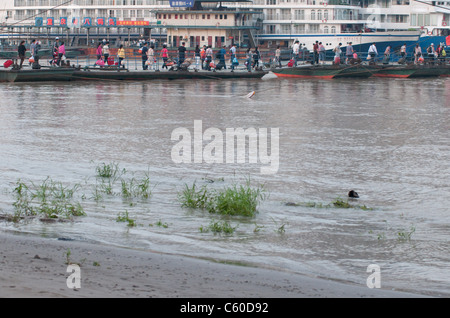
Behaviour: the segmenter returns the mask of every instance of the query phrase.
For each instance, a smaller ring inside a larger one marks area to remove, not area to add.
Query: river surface
[[[41,184],[47,177],[71,187],[76,185],[78,198],[86,214],[69,222],[48,223],[35,219],[14,223],[0,219],[0,229],[57,238],[66,238],[242,264],[247,264],[348,282],[364,286],[370,274],[367,266],[374,264],[380,267],[382,288],[411,291],[429,295],[450,297],[450,79],[283,80],[268,76],[260,80],[221,80],[124,82],[112,81],[24,84],[0,84],[0,214],[14,214],[14,189],[18,180],[30,184]],[[176,162],[172,152],[180,137],[172,141],[172,133],[178,128],[194,136],[194,121],[201,122],[201,132],[211,128],[225,136],[227,128],[255,128],[261,139],[260,129],[275,132],[279,129],[279,165],[272,174],[261,174],[262,161],[238,163]],[[233,217],[225,219],[237,229],[230,235],[199,230],[223,218],[205,211],[182,207],[177,194],[194,183],[217,189],[247,181],[254,187],[264,184],[267,196],[259,205],[256,217]],[[102,163],[114,163],[127,172],[121,177],[138,179],[148,173],[152,194],[149,199],[124,199],[120,194],[120,180],[114,185],[113,195],[98,195],[99,180],[95,169]],[[340,197],[347,202],[347,192],[352,189],[361,197],[349,203],[370,208],[335,208],[331,203]],[[137,224],[132,227],[116,219],[125,213]],[[252,98],[245,97],[251,90],[256,92]]]

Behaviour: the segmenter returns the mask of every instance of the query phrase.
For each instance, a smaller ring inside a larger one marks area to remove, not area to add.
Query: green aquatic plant
[[[187,184],[178,197],[183,207],[207,209],[211,213],[215,213],[225,215],[238,215],[252,217],[256,214],[258,204],[265,199],[265,191],[263,187],[251,188],[248,182],[244,185],[236,185],[236,184],[220,189],[210,189],[204,185],[198,188],[195,183],[190,188]]]
[[[206,208],[210,199],[210,194],[206,186],[197,187],[195,181],[190,188],[186,183],[182,192],[178,194],[178,199],[181,203],[182,207],[195,208]]]
[[[163,223],[160,219],[157,223],[156,221],[156,226],[166,228],[168,228],[168,224],[167,223]]]
[[[411,239],[411,237],[415,231],[415,227],[413,226],[411,226],[409,230],[402,230],[397,233],[399,242],[400,241],[410,241]]]
[[[344,200],[340,198],[336,198],[332,203],[334,207],[339,208],[349,208],[353,207],[352,205],[347,202],[349,201],[344,201]]]
[[[128,211],[127,210],[123,213],[119,213],[116,219],[116,222],[124,222],[128,224],[126,225],[130,227],[134,227],[136,226],[136,222],[135,220],[130,218],[129,215]]]
[[[84,210],[80,203],[74,200],[74,195],[79,186],[78,184],[72,187],[64,186],[61,182],[57,182],[48,177],[40,184],[36,184],[32,182],[29,185],[19,179],[13,191],[16,199],[13,204],[14,208],[14,220],[16,221],[23,217],[38,216],[48,218],[57,218],[61,217],[68,218],[85,215]]]
[[[121,179],[121,193],[123,198],[140,198],[147,199],[151,197],[152,191],[150,188],[150,179],[148,175],[145,175],[140,181],[134,178],[128,179],[130,180]]]
[[[97,177],[106,178],[115,178],[126,173],[125,169],[120,170],[119,165],[118,163],[112,162],[110,163],[102,163],[96,166],[95,171],[96,169]]]
[[[352,204],[339,197],[335,199],[335,200],[328,204],[324,204],[320,202],[315,202],[311,201],[305,202],[288,202],[284,204],[287,206],[299,206],[313,208],[330,208],[349,209],[351,208],[356,209],[360,209],[365,211],[369,211],[374,209],[366,206],[367,205],[362,205]]]
[[[216,191],[212,197],[212,203],[209,207],[209,211],[212,213],[217,213],[227,215],[239,215],[253,217],[256,213],[259,202],[265,199],[264,190],[263,188],[253,188],[246,184],[245,186],[241,185],[233,185],[220,190]]]
[[[200,232],[205,233],[209,232],[210,231],[214,233],[214,234],[218,234],[222,233],[230,235],[233,234],[237,227],[237,226],[233,227],[228,221],[218,221],[212,220],[208,226],[206,227],[202,226],[199,228]]]

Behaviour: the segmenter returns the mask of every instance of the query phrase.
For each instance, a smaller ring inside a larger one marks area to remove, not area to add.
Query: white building
[[[254,35],[258,44],[269,47],[280,45],[284,47],[290,47],[295,39],[331,35],[339,35],[345,40],[344,34],[356,34],[373,30],[382,31],[404,31],[415,29],[430,35],[448,35],[450,31],[450,0],[437,1],[395,0],[253,0],[253,2],[227,2],[221,3],[216,0],[202,0],[212,3],[204,6],[204,10],[217,10],[223,6],[243,12],[254,11],[263,11],[262,15],[250,14],[245,22],[247,27],[252,27],[254,31],[245,33],[243,28],[232,37],[240,42],[251,40]],[[203,43],[208,42],[209,35],[202,35],[192,31],[197,27],[212,30],[225,21],[201,20],[189,15],[187,19],[175,21],[164,20],[160,14],[164,10],[172,10],[174,17],[177,11],[186,11],[186,8],[171,8],[167,0],[3,0],[0,5],[0,23],[3,27],[1,37],[9,39],[28,37],[36,34],[51,37],[57,34],[65,36],[74,44],[81,44],[101,38],[112,37],[116,39],[119,33],[122,40],[135,40],[141,37],[163,38],[173,43],[174,35],[188,40],[192,43],[198,43],[197,36],[207,36]],[[103,27],[99,22],[107,23],[107,18],[114,18],[115,27]],[[190,24],[183,34],[175,32],[181,25]],[[228,26],[237,27],[241,21],[233,16],[233,22]],[[86,27],[83,23],[84,18],[90,18],[91,27]],[[225,42],[229,43],[227,36],[223,33],[214,36],[225,37]],[[215,18],[218,12],[210,12],[211,16]],[[327,42],[331,47],[337,40],[333,42]],[[173,36],[167,39],[166,35]],[[60,26],[65,21],[66,25]]]

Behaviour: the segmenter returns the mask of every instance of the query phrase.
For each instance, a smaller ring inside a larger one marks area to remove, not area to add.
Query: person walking
[[[253,53],[253,57],[254,63],[253,68],[256,69],[259,67],[259,61],[261,57],[260,52],[258,49],[258,46],[256,46],[254,51]]]
[[[150,70],[154,69],[154,45],[152,44],[150,44],[150,46],[147,52],[147,59],[146,63],[149,67]]]
[[[374,43],[369,47],[368,54],[370,56],[371,62],[368,64],[376,64],[375,59],[378,54],[378,53],[375,43]]]
[[[105,41],[107,42],[103,45],[102,52],[102,53],[104,57],[104,61],[105,65],[107,65],[109,54],[110,56],[109,41]]]
[[[418,64],[419,60],[419,57],[420,59],[422,55],[422,51],[420,46],[419,43],[416,43],[416,45],[414,49],[414,64]]]
[[[433,63],[435,58],[435,52],[434,43],[430,43],[432,44],[427,48],[427,56],[429,60]]]
[[[30,47],[30,52],[31,56],[29,61],[29,65],[33,64],[32,63],[32,60],[34,60],[36,52],[36,41],[34,38],[31,42]]]
[[[147,70],[148,69],[148,65],[146,63],[148,58],[147,55],[148,49],[146,45],[146,42],[144,42],[141,47],[140,49],[141,53],[142,65],[143,70]]]
[[[252,55],[253,55],[250,48],[248,48],[246,52],[246,64],[248,72],[251,72],[252,68]]]
[[[237,45],[233,44],[230,49],[230,54],[231,66],[231,70],[233,73],[235,65],[235,63],[236,59],[237,61],[236,52],[236,46]]]
[[[297,61],[299,56],[300,46],[299,42],[298,40],[294,43],[292,52],[293,56],[292,58],[294,61],[294,66],[297,66]]]
[[[325,64],[325,54],[326,50],[323,44],[321,43],[323,42],[319,42],[319,63],[324,64]]]
[[[163,62],[162,69],[168,69],[167,62],[169,57],[168,53],[167,46],[166,44],[163,44],[163,47],[160,53],[160,57],[162,58]]]
[[[281,50],[279,45],[278,45],[276,50],[275,53],[275,65],[279,64],[278,65],[278,67],[282,68],[281,61]]]
[[[352,42],[349,42],[346,48],[346,58],[345,63],[347,66],[349,62],[353,57],[354,50],[352,46]]]
[[[25,59],[25,55],[27,50],[25,46],[26,41],[21,41],[18,47],[18,56],[20,60],[20,63],[19,68],[21,69],[23,65],[23,63]]]
[[[337,45],[334,49],[335,56],[334,59],[334,63],[335,65],[339,65],[341,60],[340,58],[341,56],[342,51],[341,48],[342,43],[339,43],[338,46]]]
[[[400,51],[401,57],[403,60],[406,56],[406,43],[402,45]]]
[[[178,49],[178,68],[180,68],[181,64],[185,61],[185,57],[186,51],[185,42],[182,42],[181,46]]]
[[[126,66],[122,65],[122,63],[125,58],[125,51],[122,44],[121,44],[118,50],[118,54],[117,52],[118,58],[118,68],[122,67],[125,68],[125,67]]]
[[[384,53],[383,64],[389,64],[391,47],[389,44],[386,48],[385,52]]]
[[[223,68],[225,71],[226,69],[226,65],[225,61],[226,53],[226,47],[227,46],[223,45],[218,54],[219,60],[219,64],[218,62],[217,69],[221,70],[219,69]]]
[[[195,68],[195,70],[199,70],[201,58],[201,50],[198,44],[197,44],[195,49],[194,52]]]
[[[60,66],[61,64],[61,62],[65,56],[66,53],[65,48],[64,42],[61,42],[61,46],[60,44],[58,51],[58,56],[57,65]]]
[[[102,59],[102,58],[103,52],[102,54],[103,48],[103,44],[104,43],[100,42],[99,43],[96,50],[97,61]]]
[[[316,41],[313,46],[313,59],[312,64],[318,64],[319,54],[319,45],[318,41]]]
[[[206,52],[207,48],[204,44],[200,52],[201,62],[202,69],[204,70],[206,67],[205,68]]]
[[[211,45],[209,45],[206,50],[206,70],[210,71],[211,70],[211,66],[213,55],[213,51]]]
[[[59,37],[56,37],[52,49],[53,58],[52,65],[56,65],[58,60],[59,50],[60,43],[59,41]]]

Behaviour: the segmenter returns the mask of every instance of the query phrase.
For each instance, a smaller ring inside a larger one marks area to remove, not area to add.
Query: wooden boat
[[[442,75],[443,71],[442,66],[438,65],[381,65],[377,66],[374,66],[374,72],[373,76],[378,77],[404,78],[430,77],[437,77]]]
[[[371,76],[373,72],[370,67],[360,64],[355,64],[353,65],[303,65],[295,67],[291,67],[273,68],[272,71],[276,76],[283,78],[311,78],[330,79],[337,78],[350,77],[367,78]]]
[[[188,79],[253,79],[262,78],[269,71],[258,71],[250,72],[237,70],[233,72],[229,71],[195,71],[191,70],[187,71],[131,71],[124,69],[97,69],[87,68],[81,69],[75,69],[73,76],[74,80],[133,80],[137,81],[144,80],[165,80]]]
[[[74,68],[54,67],[49,68],[33,69],[12,69],[8,70],[6,69],[0,70],[0,82],[31,82],[54,81],[68,81],[72,80],[72,77],[75,70]]]

